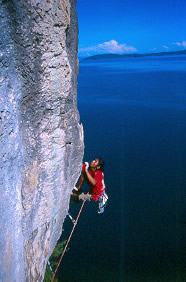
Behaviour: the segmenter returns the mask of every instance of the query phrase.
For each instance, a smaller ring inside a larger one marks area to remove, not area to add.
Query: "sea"
[[[186,124],[186,55],[181,55],[173,56],[87,60],[81,60],[78,79],[78,108],[80,115],[80,121],[83,125],[85,147],[84,160],[89,162],[96,157],[101,157],[105,162],[105,177],[106,191],[109,197],[107,206],[103,214],[97,214],[98,204],[94,202],[86,202],[70,242],[68,250],[65,255],[58,271],[58,281],[69,282],[83,281],[92,282],[116,282],[124,281],[133,282],[137,281],[158,282],[179,282],[184,281],[183,273],[184,251],[184,190],[186,182],[185,172]],[[68,216],[65,221],[62,239],[67,239],[73,226]],[[70,212],[75,219],[80,208],[80,204],[71,203]]]

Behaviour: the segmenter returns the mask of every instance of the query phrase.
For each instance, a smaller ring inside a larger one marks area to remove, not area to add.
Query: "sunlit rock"
[[[80,174],[83,154],[83,129],[79,122],[79,115],[77,109],[77,86],[78,64],[77,56],[78,34],[75,0],[0,0],[0,15],[1,19],[0,28],[0,80],[1,84],[0,99],[0,199],[0,281],[42,281],[45,271],[46,264],[62,231],[62,226],[68,209],[70,194]]]

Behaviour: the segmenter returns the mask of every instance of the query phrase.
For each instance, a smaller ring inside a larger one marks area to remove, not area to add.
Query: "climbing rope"
[[[85,198],[82,204],[76,219],[74,223],[74,225],[68,239],[62,254],[59,261],[57,266],[54,272],[53,277],[51,281],[52,282],[53,282],[57,271],[64,255],[66,250],[69,243],[74,230],[77,223],[82,210],[84,205],[87,198],[87,195],[90,193],[87,193]]]

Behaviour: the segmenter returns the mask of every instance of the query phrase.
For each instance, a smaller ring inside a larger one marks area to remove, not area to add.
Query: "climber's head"
[[[100,158],[96,158],[90,163],[90,167],[94,169],[104,171],[104,161]]]

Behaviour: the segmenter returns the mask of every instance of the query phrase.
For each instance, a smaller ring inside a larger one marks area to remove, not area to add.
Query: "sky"
[[[79,57],[84,57],[99,54],[114,53],[118,54],[139,53],[147,53],[167,51],[176,51],[186,49],[186,0],[155,0],[157,1],[144,0],[77,0],[77,8],[79,31]]]

